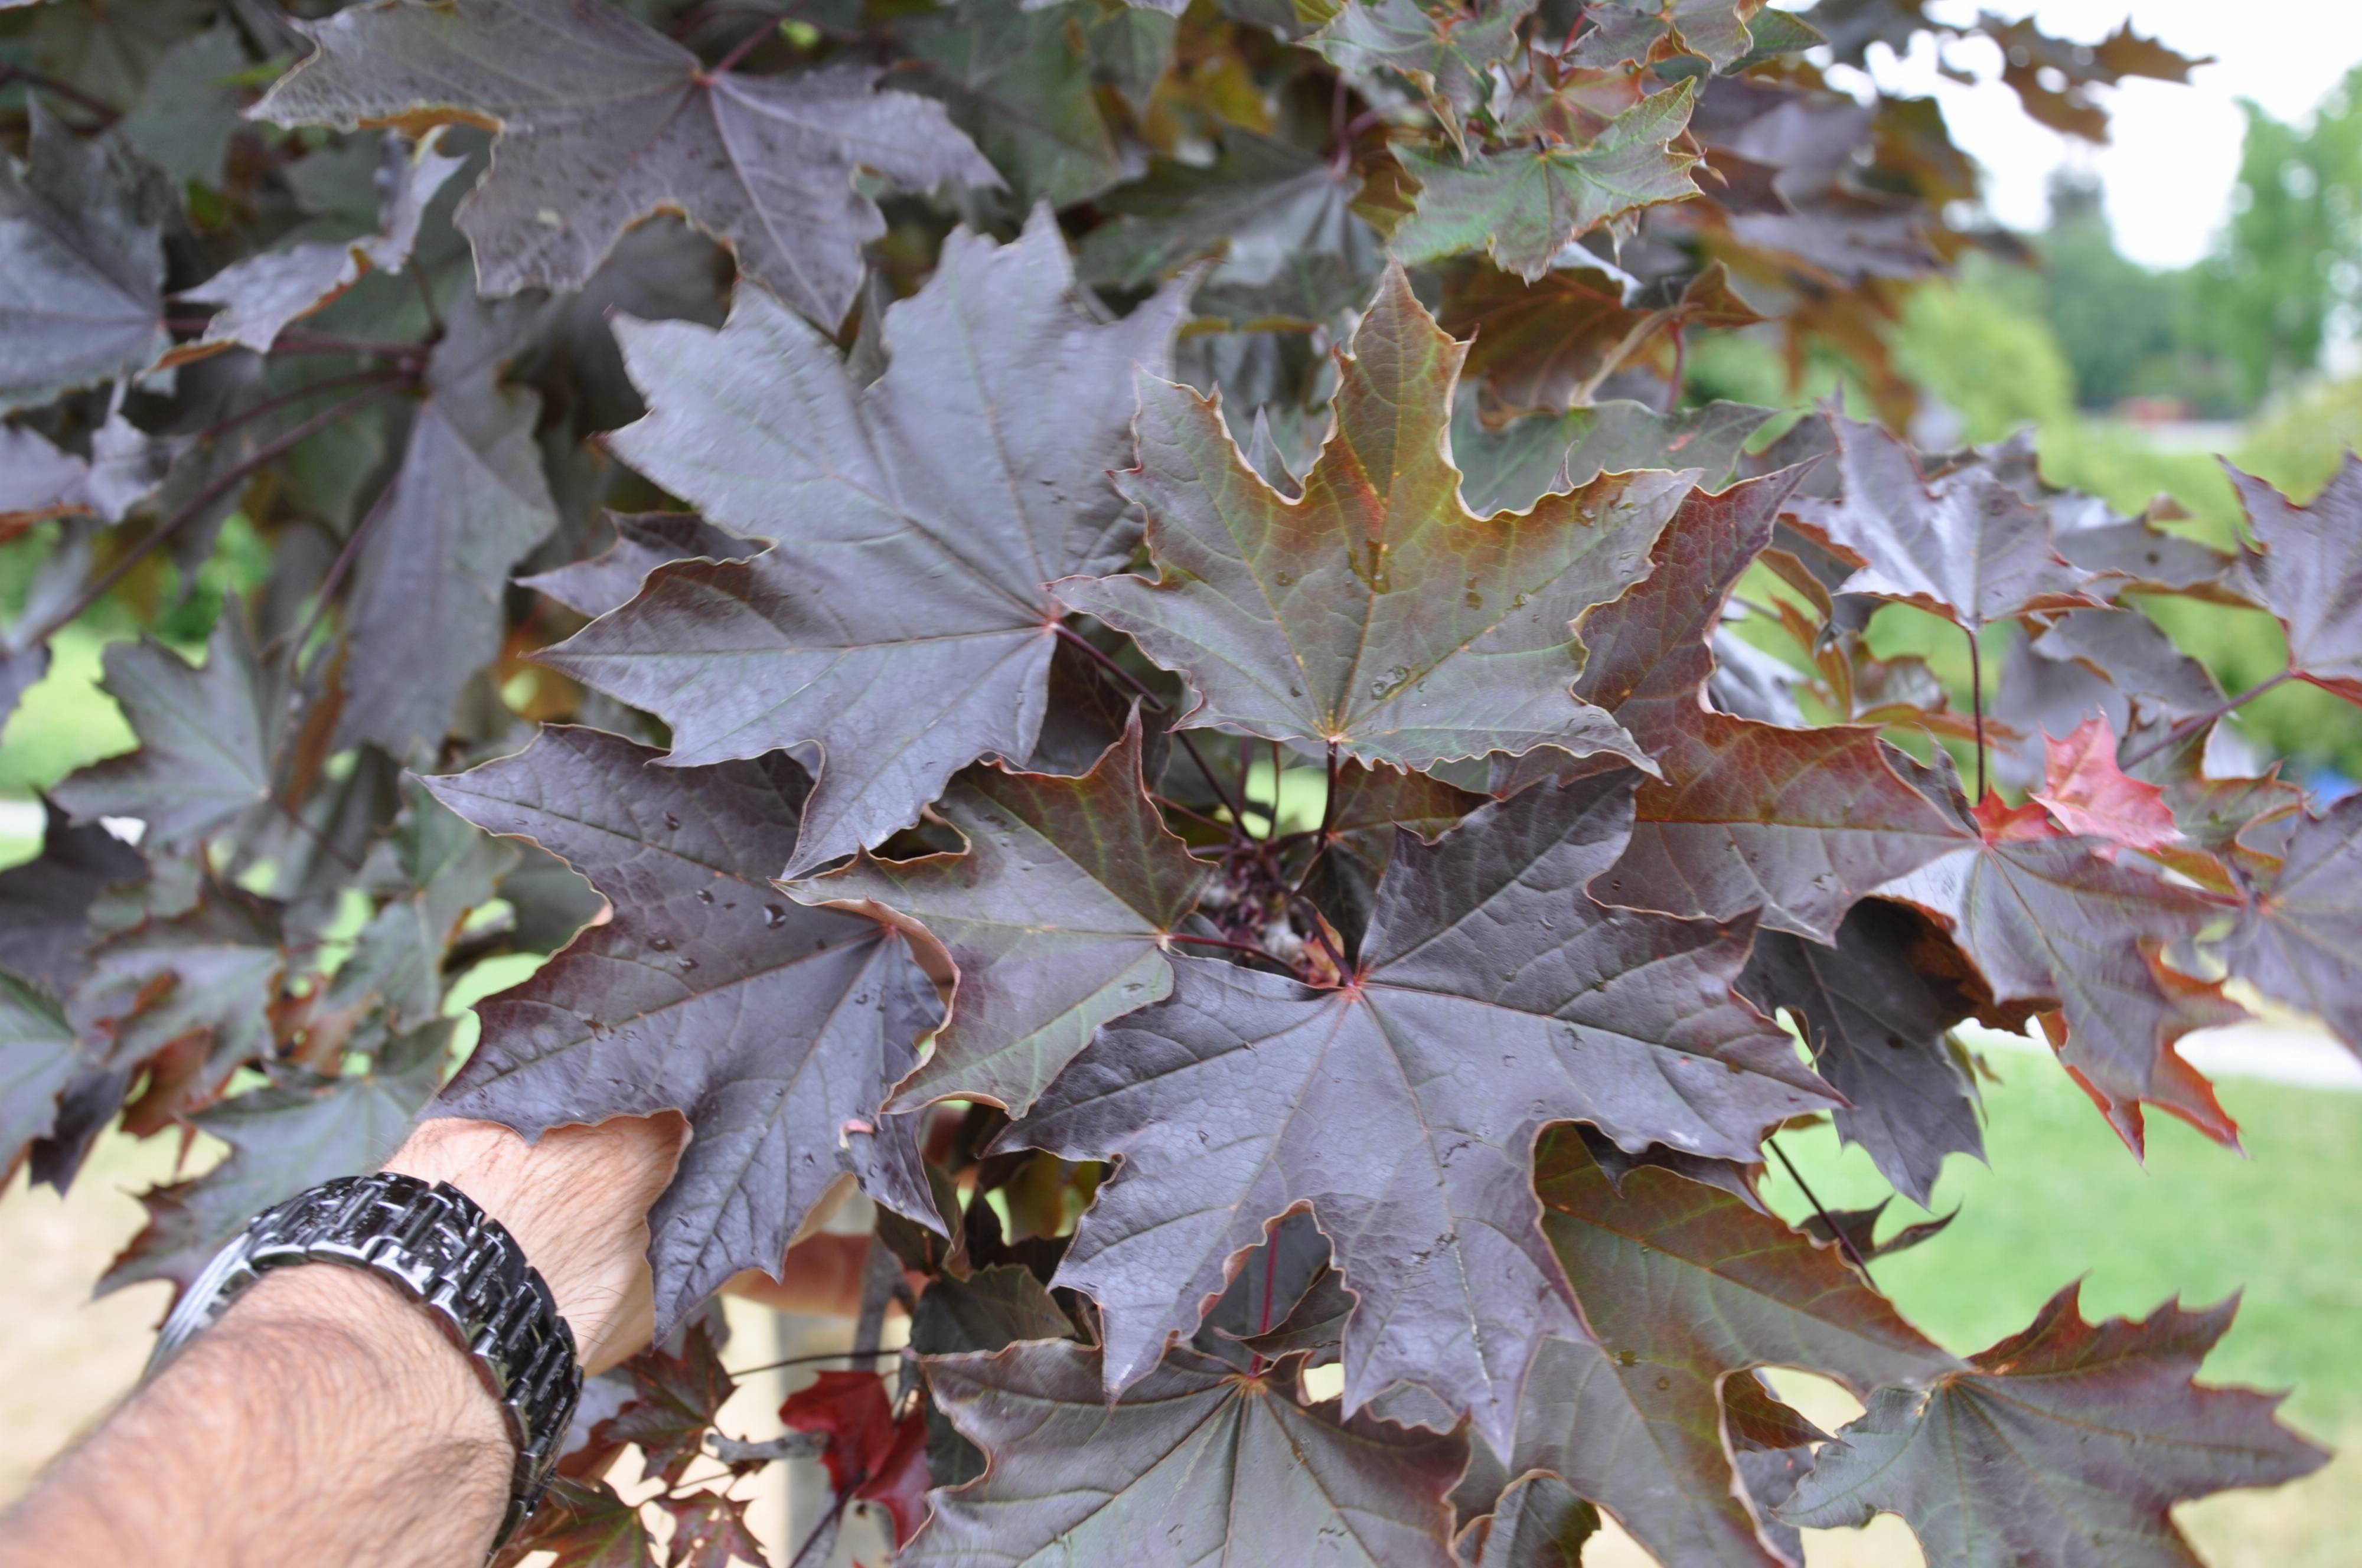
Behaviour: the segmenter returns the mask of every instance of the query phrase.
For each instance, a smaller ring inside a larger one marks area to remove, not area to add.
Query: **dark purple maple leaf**
[[[993,1455],[989,1472],[966,1486],[933,1493],[933,1518],[896,1558],[909,1568],[1002,1568],[1012,1562],[1067,1560],[1139,1568],[1182,1568],[1208,1562],[1335,1563],[1340,1568],[1453,1568],[1448,1493],[1466,1463],[1466,1440],[1297,1405],[1280,1375],[1253,1375],[1187,1349],[1175,1350],[1110,1405],[1098,1350],[1061,1341],[1015,1343],[999,1353],[933,1357],[924,1362],[930,1390],[961,1433]]]
[[[777,542],[749,561],[682,561],[656,569],[635,598],[546,656],[547,662],[668,722],[678,767],[804,747],[819,757],[803,836],[781,864],[797,876],[911,824],[955,771],[987,754],[1023,760],[1039,736],[1062,607],[1047,585],[1071,574],[1111,569],[1132,553],[1138,526],[1106,476],[1129,458],[1133,366],[1162,367],[1187,289],[1178,283],[1119,323],[1093,322],[1076,299],[1065,247],[1045,208],[1011,245],[955,233],[929,284],[884,313],[885,371],[865,382],[824,336],[758,289],[741,288],[725,326],[618,321],[626,359],[652,412],[609,439],[615,451],[728,530]]]
[[[949,1015],[928,1058],[898,1092],[895,1104],[908,1110],[944,1098],[983,1099],[1021,1115],[1101,1024],[1164,999],[1173,985],[1166,952],[1208,872],[1168,829],[1142,788],[1140,727],[1136,718],[1090,772],[1076,778],[980,767],[961,775],[933,812],[967,839],[966,852],[898,862],[862,856],[852,867],[789,889],[806,902],[875,906],[915,925],[946,952],[957,973]]]
[[[1582,892],[1629,834],[1630,773],[1535,789],[1477,812],[1430,847],[1405,835],[1382,882],[1358,972],[1334,991],[1206,959],[1176,958],[1173,998],[1105,1028],[1002,1141],[1076,1159],[1120,1156],[1123,1164],[1083,1219],[1056,1277],[1102,1304],[1110,1388],[1143,1377],[1169,1340],[1187,1334],[1271,1219],[1308,1205],[1335,1246],[1335,1264],[1361,1303],[1344,1333],[1345,1407],[1353,1411],[1397,1379],[1422,1384],[1507,1448],[1525,1370],[1542,1333],[1580,1334],[1563,1284],[1539,1234],[1529,1178],[1532,1139],[1550,1121],[1585,1120],[1636,1151],[1656,1142],[1706,1155],[1749,1159],[1765,1128],[1837,1098],[1796,1061],[1786,1037],[1729,991],[1748,948],[1752,922],[1718,924],[1601,907]]]
[[[888,1088],[914,1064],[916,1041],[940,1016],[934,991],[897,933],[860,917],[795,905],[769,879],[794,842],[807,778],[786,756],[690,769],[657,766],[661,754],[597,730],[548,726],[524,753],[428,783],[446,806],[488,831],[533,840],[563,858],[611,900],[613,918],[590,927],[531,979],[479,1004],[483,1040],[444,1094],[443,1111],[499,1121],[534,1136],[549,1127],[679,1110],[695,1134],[650,1219],[659,1334],[742,1269],[778,1273],[790,1236],[840,1174],[852,1172],[878,1200],[929,1228],[941,1228],[908,1119],[877,1116]]]
[[[2173,1504],[2233,1487],[2273,1485],[2316,1471],[2329,1456],[2272,1419],[2279,1397],[2196,1384],[2198,1366],[2233,1321],[2236,1298],[2197,1311],[2169,1301],[2144,1320],[2085,1321],[2074,1285],[2048,1301],[2030,1326],[1925,1387],[1882,1388],[1871,1397],[1865,1415],[1839,1430],[1780,1514],[1807,1529],[1861,1525],[1880,1511],[1902,1515],[1932,1561],[1965,1568],[2012,1568],[2031,1562],[2068,1568],[2187,1568],[2199,1561],[2168,1512]]]
[[[923,190],[945,182],[997,186],[999,178],[934,103],[910,94],[872,91],[875,70],[841,66],[783,80],[710,71],[687,49],[600,0],[371,0],[318,23],[295,23],[316,50],[277,83],[251,113],[278,126],[328,125],[350,131],[364,123],[492,122],[502,133],[493,165],[455,218],[475,245],[480,287],[490,294],[581,288],[627,228],[662,209],[678,210],[730,247],[744,271],[812,318],[833,325],[843,317],[860,282],[860,247],[886,229],[875,202],[855,186],[855,169],[870,170],[906,188]]]
[[[2245,551],[2236,572],[2244,587],[2279,621],[2287,635],[2290,673],[2356,702],[2362,702],[2362,461],[2350,451],[2339,470],[2311,502],[2297,506],[2267,482],[2225,465],[2255,535],[2256,547]]]

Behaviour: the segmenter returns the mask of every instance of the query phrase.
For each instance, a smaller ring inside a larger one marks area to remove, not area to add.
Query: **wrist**
[[[638,1348],[652,1323],[652,1297],[646,1263],[647,1210],[669,1179],[687,1130],[677,1115],[553,1129],[533,1143],[499,1123],[444,1117],[422,1122],[384,1166],[390,1171],[451,1184],[507,1229],[544,1279],[571,1331],[587,1371],[596,1373]]]

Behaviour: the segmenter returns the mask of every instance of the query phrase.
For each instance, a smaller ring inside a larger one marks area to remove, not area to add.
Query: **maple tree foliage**
[[[55,0],[0,7],[0,717],[46,678],[59,635],[114,634],[102,678],[132,743],[49,784],[39,854],[0,873],[0,1169],[65,1187],[101,1132],[215,1136],[229,1153],[146,1194],[148,1222],[100,1284],[187,1280],[255,1209],[381,1158],[421,1110],[546,1128],[678,1111],[691,1141],[649,1224],[659,1343],[596,1386],[553,1499],[509,1550],[599,1568],[761,1562],[744,1482],[811,1463],[834,1500],[798,1562],[870,1510],[903,1563],[1570,1564],[1609,1518],[1668,1565],[1797,1563],[1798,1532],[1899,1513],[1940,1563],[2186,1564],[2172,1504],[2318,1463],[2263,1397],[2196,1381],[2233,1305],[2087,1324],[2070,1287],[2018,1335],[1966,1360],[1904,1322],[1868,1266],[1946,1221],[1879,1228],[1885,1203],[1784,1223],[1758,1191],[1783,1132],[1825,1115],[1915,1204],[1985,1141],[1964,1023],[2035,1030],[2136,1153],[2153,1109],[2238,1136],[2179,1040],[2243,1014],[2229,980],[2313,1015],[2362,1053],[2362,806],[2212,765],[2225,717],[2290,680],[2362,701],[2362,466],[2304,502],[2234,472],[2248,526],[2234,552],[2044,482],[2031,444],[1917,451],[1883,324],[1985,235],[1957,221],[1977,184],[1930,103],[1837,92],[1825,72],[1921,37],[1987,39],[2036,121],[2103,138],[2103,87],[2194,63],[2129,30],[2078,46],[2024,22],[1931,20],[1917,1],[990,0],[769,9],[698,0]],[[859,1343],[751,1440],[723,1413],[743,1376],[710,1303],[734,1277],[806,1266],[789,1252],[855,1186],[871,1199]],[[1736,330],[1848,365],[1870,408],[1696,403],[1688,350]],[[2147,608],[2165,596],[2276,617],[2290,661],[2252,690],[2225,693]],[[1871,642],[1874,617],[1929,616],[1983,659],[1965,691]],[[1867,1414],[1831,1435],[1781,1402],[1766,1368],[1839,1381]],[[911,1320],[900,1365],[873,1352],[895,1306]],[[487,962],[515,982],[452,1016]]]

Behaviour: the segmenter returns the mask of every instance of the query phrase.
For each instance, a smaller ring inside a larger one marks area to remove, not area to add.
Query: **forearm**
[[[499,1402],[428,1310],[392,1283],[362,1270],[316,1262],[268,1272],[152,1382],[138,1391],[0,1524],[0,1568],[117,1562],[206,1568],[317,1562],[380,1568],[467,1568],[482,1562],[510,1496],[516,1452]],[[416,1130],[388,1168],[457,1187],[507,1228],[546,1282],[589,1368],[603,1368],[645,1341],[650,1316],[645,1213],[669,1177],[686,1128],[677,1116],[557,1130],[534,1144],[486,1122],[429,1121]]]
[[[306,1561],[385,1568],[454,1568],[482,1562],[506,1503],[514,1451],[499,1406],[429,1316],[390,1284],[359,1270],[318,1264],[268,1275],[52,1473],[0,1532],[0,1563],[130,1562],[238,1568]]]

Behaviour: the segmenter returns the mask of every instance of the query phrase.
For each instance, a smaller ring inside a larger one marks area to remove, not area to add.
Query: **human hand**
[[[439,1118],[421,1122],[386,1165],[386,1169],[453,1185],[507,1228],[547,1284],[573,1334],[586,1372],[594,1375],[625,1359],[646,1343],[653,1329],[653,1285],[646,1261],[649,1209],[668,1183],[690,1132],[683,1117],[668,1113],[553,1129],[533,1143],[501,1124],[461,1118]]]

